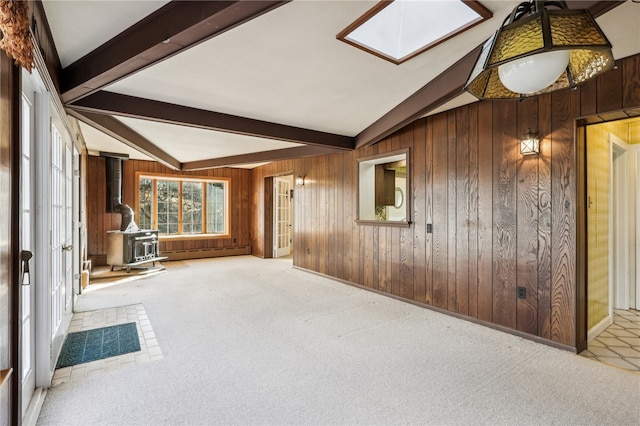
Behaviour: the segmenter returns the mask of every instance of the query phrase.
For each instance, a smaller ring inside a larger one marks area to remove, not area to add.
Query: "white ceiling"
[[[108,91],[298,127],[349,136],[355,136],[480,44],[492,34],[519,1],[482,1],[483,5],[494,13],[494,17],[464,33],[400,65],[395,65],[337,40],[336,35],[378,1],[318,1],[296,0],[106,87]],[[161,1],[45,1],[44,5],[63,67],[83,56],[166,3]],[[117,118],[183,163],[184,162],[297,146],[291,143],[128,118]],[[612,43],[615,59],[640,52],[640,5],[629,1],[599,18],[599,23]],[[121,142],[81,125],[88,150],[130,153],[131,158],[140,158]],[[465,94],[440,107],[439,111],[476,101],[471,95]]]

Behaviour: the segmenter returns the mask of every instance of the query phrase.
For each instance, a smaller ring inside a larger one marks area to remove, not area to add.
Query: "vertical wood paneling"
[[[426,230],[426,172],[427,172],[425,152],[426,152],[426,126],[423,119],[415,123],[413,137],[413,148],[411,170],[412,177],[411,182],[411,193],[407,192],[404,196],[413,198],[413,205],[412,220],[414,223],[413,234],[413,299],[421,303],[426,303],[426,273],[427,269],[426,260],[426,241],[427,237]]]
[[[637,107],[640,103],[640,55],[634,55],[636,56],[626,59],[621,65],[623,76],[622,75],[623,87],[623,94],[622,104],[623,108],[632,108]]]
[[[517,270],[517,285],[526,289],[526,298],[517,298],[516,313],[516,326],[517,330],[536,335],[538,323],[537,324],[538,254],[538,169],[539,155],[522,156],[517,163],[517,213],[516,218],[517,240],[516,254]],[[538,123],[538,101],[536,97],[518,103],[518,136],[523,135],[531,131],[537,133]]]
[[[515,328],[516,324],[516,209],[516,155],[519,155],[516,137],[516,124],[514,118],[515,103],[507,102],[494,102],[493,118],[494,146],[494,171],[493,175],[494,199],[494,282],[493,321],[497,324],[511,328]]]
[[[387,243],[389,246],[388,251],[391,257],[391,273],[389,278],[391,282],[391,293],[397,296],[401,296],[401,281],[402,277],[400,267],[400,229],[393,227],[395,228],[388,228]],[[389,232],[390,234],[390,240],[389,237]]]
[[[400,253],[401,249],[400,244],[400,229],[396,228],[388,228],[386,231],[386,237],[385,242],[387,254],[387,258],[390,262],[387,268],[386,273],[387,282],[393,295],[400,296],[402,291],[402,281]],[[386,143],[377,145],[374,153],[378,153],[388,151],[395,151],[401,149],[401,136],[402,132],[397,132],[386,139]]]
[[[328,237],[327,242],[327,256],[328,260],[327,267],[327,274],[331,276],[338,276],[337,271],[337,245],[338,241],[337,226],[337,217],[342,213],[338,210],[336,197],[337,191],[331,190],[337,187],[336,175],[337,171],[336,155],[332,155],[328,157],[327,166],[326,186],[327,198],[327,212],[326,216],[327,220]]]
[[[456,169],[457,145],[456,133],[456,111],[447,111],[447,147],[448,147],[447,160],[448,167],[447,180],[447,279],[446,286],[447,290],[447,309],[456,312],[456,241],[457,188]]]
[[[318,179],[316,183],[318,187],[318,192],[320,197],[317,220],[316,224],[320,227],[316,230],[318,254],[318,271],[326,275],[328,266],[327,262],[328,258],[328,240],[330,236],[325,232],[320,232],[320,229],[328,230],[328,215],[330,214],[328,206],[328,179],[327,174],[328,156],[320,156],[316,158],[317,163],[316,167],[318,174]]]
[[[413,235],[416,227],[411,228],[398,228],[400,241],[400,269],[401,287],[400,296],[414,301],[414,248]],[[400,149],[411,149],[414,144],[414,125],[412,124],[405,127],[400,135]],[[407,162],[409,166],[409,173],[413,173],[415,154],[410,153]],[[410,191],[406,191],[405,197],[408,199],[404,201],[410,203],[413,198]],[[411,175],[407,176],[407,182],[412,182]]]
[[[376,243],[378,244],[378,256],[376,268],[378,273],[377,278],[377,288],[381,291],[390,293],[392,292],[391,288],[390,277],[391,263],[388,251],[387,238],[389,229],[387,227],[378,229],[378,234]]]
[[[379,276],[379,270],[380,264],[378,260],[380,257],[380,227],[373,227],[373,241],[372,239],[373,250],[372,269],[371,274],[372,284],[371,288],[378,290],[380,289],[380,282],[378,278]]]
[[[586,116],[596,114],[598,105],[597,100],[597,79],[591,79],[584,83],[580,90],[581,98],[581,115]]]
[[[538,162],[538,256],[538,281],[537,285],[538,311],[537,317],[538,323],[538,335],[543,338],[550,339],[551,307],[551,213],[551,157],[552,153],[551,136],[551,95],[547,94],[538,98],[539,116],[540,152]]]
[[[479,142],[478,163],[478,274],[478,318],[485,321],[493,322],[493,201],[493,124],[493,104],[489,102],[479,103],[478,110]]]
[[[552,186],[552,246],[551,319],[551,339],[564,344],[571,345],[575,342],[575,231],[575,199],[576,195],[575,178],[575,154],[573,137],[574,131],[573,120],[578,114],[579,93],[568,90],[552,93],[552,159],[551,164]]]
[[[469,169],[470,165],[469,152],[470,111],[468,107],[456,110],[456,160],[455,164],[456,190],[455,214],[456,218],[456,242],[455,263],[456,267],[455,282],[456,287],[455,296],[456,302],[455,311],[464,315],[469,315],[469,220],[470,182]]]
[[[432,118],[433,138],[433,251],[433,276],[432,291],[433,305],[440,308],[447,309],[448,249],[448,240],[447,235],[448,219],[447,201],[449,191],[447,178],[448,174],[448,163],[447,114],[441,114]]]
[[[596,96],[597,102],[597,112],[599,113],[621,109],[623,101],[622,94],[622,67],[617,67],[597,77],[597,92]],[[579,115],[581,111],[578,111],[574,117]]]
[[[425,200],[425,233],[426,231],[426,226],[434,223],[433,206],[433,135],[432,130],[433,128],[431,118],[423,123],[426,127],[425,144],[425,188],[424,192]],[[425,303],[433,305],[433,232],[428,232],[425,237],[425,266],[426,270],[425,275]]]
[[[359,243],[356,230],[357,226],[355,225],[357,206],[356,208],[357,198],[357,192],[356,188],[357,182],[356,176],[357,172],[357,161],[355,161],[355,153],[343,155],[346,158],[343,164],[345,169],[343,185],[345,197],[344,196],[345,208],[345,231],[347,235],[345,239],[348,252],[344,255],[349,263],[346,266],[346,279],[351,282],[359,282],[359,277],[357,274],[357,260],[355,257]]]
[[[469,301],[469,308],[468,315],[475,318],[478,318],[478,266],[479,262],[478,247],[478,232],[479,228],[478,211],[478,205],[479,189],[478,184],[479,176],[479,172],[478,119],[478,104],[474,103],[469,108],[469,184],[469,215],[468,263],[469,285],[468,289]]]

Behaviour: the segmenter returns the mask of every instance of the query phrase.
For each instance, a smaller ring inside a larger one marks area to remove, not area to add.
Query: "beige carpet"
[[[164,359],[64,383],[48,391],[38,424],[73,425],[106,424],[130,425],[281,424],[456,424],[519,425],[523,424],[632,425],[640,424],[640,376],[582,357],[290,268],[292,262],[244,256],[187,262],[187,267],[168,268],[164,273],[87,292],[80,297],[77,309],[90,310],[143,303]]]

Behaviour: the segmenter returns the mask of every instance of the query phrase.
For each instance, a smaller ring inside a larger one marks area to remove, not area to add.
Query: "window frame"
[[[356,48],[397,65],[401,64],[412,59],[450,39],[455,37],[476,26],[492,18],[494,14],[487,8],[481,4],[479,0],[460,0],[460,2],[474,12],[479,16],[446,33],[442,33],[440,36],[416,49],[398,58],[375,47],[377,46],[371,46],[351,37],[354,32],[364,25],[370,25],[368,23],[396,0],[381,0],[336,35],[337,39]]]
[[[355,222],[359,225],[388,226],[389,227],[402,227],[407,228],[411,226],[412,220],[412,204],[411,169],[411,157],[409,148],[397,150],[378,154],[357,159],[356,176],[355,180],[357,185],[356,191],[357,195],[356,204],[356,218]],[[362,163],[383,164],[393,161],[385,161],[383,160],[405,154],[406,166],[406,187],[404,193],[404,202],[406,214],[405,216],[406,220],[402,221],[382,220],[360,219],[361,215],[360,207],[361,205],[361,173],[360,168]]]
[[[135,187],[134,210],[138,215],[140,206],[140,196],[139,192],[140,182],[141,178],[147,178],[152,180],[153,199],[153,216],[151,222],[152,229],[158,229],[157,206],[158,206],[157,191],[157,181],[162,180],[170,180],[179,182],[178,195],[179,193],[178,204],[179,208],[178,213],[178,229],[180,233],[176,234],[158,234],[159,240],[169,240],[173,241],[186,240],[217,239],[231,238],[232,216],[230,211],[231,201],[231,178],[227,177],[191,176],[178,175],[162,173],[156,173],[137,171],[135,174]],[[183,182],[193,182],[202,183],[203,190],[202,225],[203,231],[206,231],[206,183],[224,183],[224,233],[214,233],[182,234],[183,223],[182,194]]]

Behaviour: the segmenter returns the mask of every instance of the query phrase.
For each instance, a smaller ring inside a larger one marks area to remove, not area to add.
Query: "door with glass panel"
[[[52,355],[58,354],[63,341],[65,329],[62,325],[70,320],[72,314],[73,254],[73,165],[72,145],[63,136],[59,129],[60,125],[52,121],[51,128],[51,217],[51,280],[50,284],[51,298],[51,313],[50,320],[51,327]]]
[[[292,222],[291,177],[278,177],[274,179],[274,230],[275,234],[274,243],[274,257],[280,257],[289,255],[291,250],[292,234]]]
[[[22,123],[21,128],[21,159],[20,206],[21,216],[20,229],[21,279],[21,348],[22,416],[24,416],[35,390],[35,330],[36,322],[34,318],[35,306],[35,272],[31,256],[35,246],[33,231],[35,227],[33,209],[34,204],[33,193],[34,185],[32,161],[35,148],[35,93],[32,86],[27,78],[23,78],[23,91],[21,102]]]

